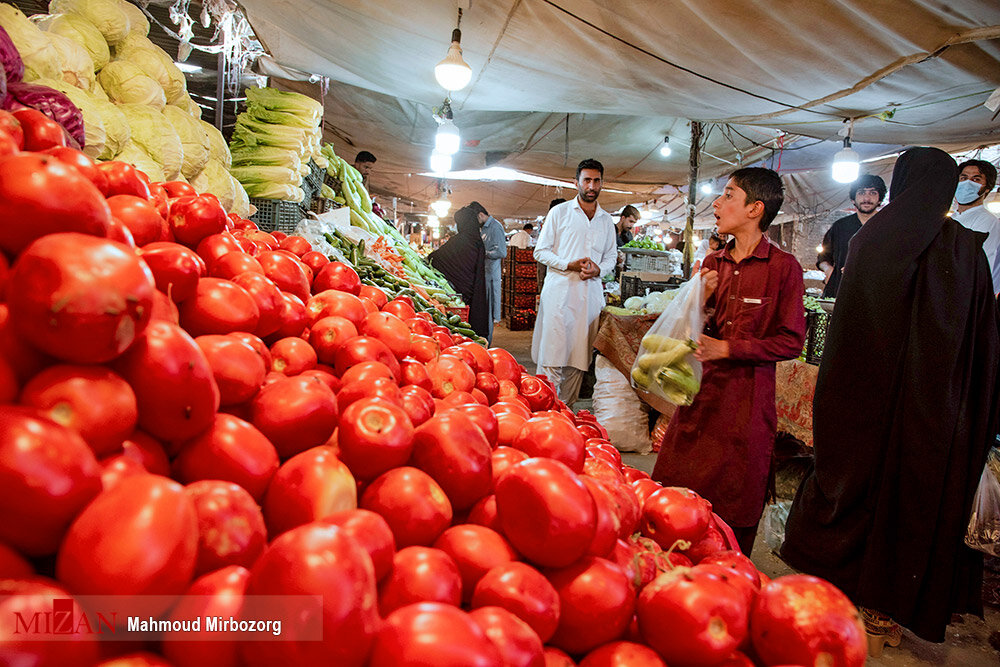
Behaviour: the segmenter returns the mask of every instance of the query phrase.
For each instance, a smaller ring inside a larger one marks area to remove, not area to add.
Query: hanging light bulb
[[[839,151],[835,154],[832,166],[832,176],[835,181],[839,183],[850,183],[856,180],[859,174],[860,168],[860,157],[851,147],[851,140],[849,136],[844,139],[843,149]]]
[[[665,140],[659,149],[660,155],[665,158],[671,156],[672,150],[669,141],[669,135],[663,139]]]
[[[700,189],[703,194],[711,194],[713,190],[712,182],[705,182],[701,184]]]
[[[431,203],[430,207],[437,217],[445,217],[448,213],[451,207],[451,202],[443,197],[442,198]]]
[[[430,163],[430,168],[433,174],[445,174],[451,171],[452,163],[452,159],[451,155],[440,152],[436,150],[431,154]]]
[[[651,209],[645,209],[640,212],[640,219],[647,220],[651,219],[655,212]]]
[[[445,119],[439,126],[435,138],[435,151],[447,155],[452,155],[458,152],[460,145],[460,134],[458,128],[451,119]]]
[[[452,34],[452,40],[445,58],[435,66],[435,77],[438,83],[446,90],[453,92],[463,89],[470,82],[472,74],[471,68],[464,60],[462,56],[463,52],[460,44],[461,36],[461,31],[456,27]],[[461,10],[459,10],[459,19],[461,16]]]
[[[438,227],[440,222],[439,217],[434,215],[428,217],[428,221],[427,223],[429,227],[434,228]]]

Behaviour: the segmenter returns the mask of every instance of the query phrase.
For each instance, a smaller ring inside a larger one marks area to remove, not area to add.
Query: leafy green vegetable
[[[246,92],[248,105],[259,105],[269,110],[293,114],[312,121],[313,125],[317,125],[322,117],[323,107],[318,101],[298,93],[277,90],[272,88],[248,88]]]
[[[60,54],[49,38],[18,9],[9,4],[0,4],[0,25],[5,29],[19,53],[24,65],[24,81],[33,81],[40,78],[57,79],[61,78]]]
[[[118,104],[135,104],[154,107],[159,110],[165,106],[166,100],[163,89],[158,82],[145,74],[142,69],[133,63],[121,60],[116,60],[108,64],[98,75],[98,81],[111,100]]]
[[[113,45],[119,42],[127,36],[130,30],[130,24],[129,17],[123,9],[117,0],[51,0],[49,4],[49,12],[53,14],[64,13],[77,14],[85,18],[95,25],[109,44]]]
[[[182,173],[183,155],[183,143],[171,124],[160,111],[152,107],[134,104],[118,105],[128,120],[132,133],[132,143],[139,145],[154,161],[160,165],[167,180],[175,180]]]
[[[194,119],[186,112],[178,107],[167,104],[164,108],[163,114],[173,127],[181,141],[183,154],[181,172],[186,178],[190,178],[204,169],[209,159],[210,149],[209,139],[198,120]]]
[[[56,14],[37,19],[37,25],[46,32],[60,35],[76,42],[86,49],[93,62],[95,73],[107,65],[110,60],[110,53],[108,45],[102,34],[92,23],[82,16],[75,14]]]

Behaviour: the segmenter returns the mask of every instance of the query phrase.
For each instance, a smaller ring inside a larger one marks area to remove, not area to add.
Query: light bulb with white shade
[[[431,203],[430,207],[439,218],[447,215],[451,207],[451,202],[448,200],[443,198]]]
[[[435,174],[445,174],[451,171],[452,163],[452,159],[451,155],[439,152],[438,150],[431,153],[430,162],[430,169]]]
[[[435,77],[438,83],[446,90],[453,92],[463,89],[471,81],[472,71],[470,66],[464,61],[462,49],[460,44],[461,34],[460,30],[456,28],[453,32],[452,40],[446,57],[435,66]]]
[[[460,134],[458,129],[452,120],[446,119],[440,125],[435,136],[435,151],[443,154],[450,155],[457,153],[460,147]]]
[[[845,137],[844,144],[844,148],[839,151],[835,154],[832,166],[832,176],[835,181],[839,183],[851,183],[857,179],[860,171],[860,156],[851,148],[850,139]]]
[[[641,211],[640,216],[641,219],[648,220],[653,217],[653,210],[649,209],[645,209]]]
[[[665,137],[663,144],[660,146],[659,151],[660,155],[665,158],[670,156],[672,152],[672,149],[669,143],[669,137]]]
[[[700,189],[703,194],[711,194],[713,189],[711,182],[705,182],[701,184]]]

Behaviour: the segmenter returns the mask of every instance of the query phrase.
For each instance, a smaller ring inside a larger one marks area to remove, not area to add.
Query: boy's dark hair
[[[523,225],[523,230],[528,231],[530,231],[534,229],[534,227],[532,223],[527,223]]]
[[[375,156],[371,152],[367,151],[360,151],[355,158],[354,163],[362,162],[366,162],[375,163],[377,160]]]
[[[973,159],[965,161],[958,165],[959,173],[967,166],[972,166],[978,168],[986,180],[987,189],[986,194],[992,192],[996,185],[997,181],[997,168],[991,163],[985,160]]]
[[[477,201],[471,201],[466,207],[470,209],[477,214],[482,213],[489,217],[489,213],[482,204]]]
[[[760,167],[750,167],[736,170],[729,176],[746,194],[746,204],[749,205],[760,200],[764,205],[764,212],[759,222],[759,230],[766,231],[776,216],[783,202],[783,186],[780,176],[773,170]]]
[[[600,162],[592,158],[588,158],[579,163],[576,170],[575,181],[578,181],[581,171],[585,169],[591,169],[598,170],[603,178],[604,168]]]
[[[851,186],[849,192],[849,198],[853,201],[855,198],[858,190],[869,188],[875,188],[879,193],[879,201],[884,200],[887,190],[886,184],[882,178],[876,175],[870,174],[864,174],[854,181]]]
[[[567,200],[563,198],[555,198],[550,201],[548,208],[549,211],[556,206],[560,204],[565,203]]]
[[[634,206],[630,205],[626,205],[621,212],[620,217],[633,217],[637,219],[640,217],[640,213]]]

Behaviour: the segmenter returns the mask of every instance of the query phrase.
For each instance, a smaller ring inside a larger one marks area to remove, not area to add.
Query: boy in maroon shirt
[[[678,407],[666,431],[652,477],[666,486],[689,487],[713,503],[714,511],[733,528],[744,554],[750,555],[764,504],[771,456],[776,431],[775,362],[795,358],[801,353],[806,329],[803,302],[803,273],[795,257],[772,244],[764,235],[783,202],[783,187],[777,172],[762,168],[746,168],[735,171],[713,205],[719,233],[734,236],[723,248],[707,256],[701,272],[705,279],[706,321],[695,355],[703,364],[702,386],[691,407]]]

